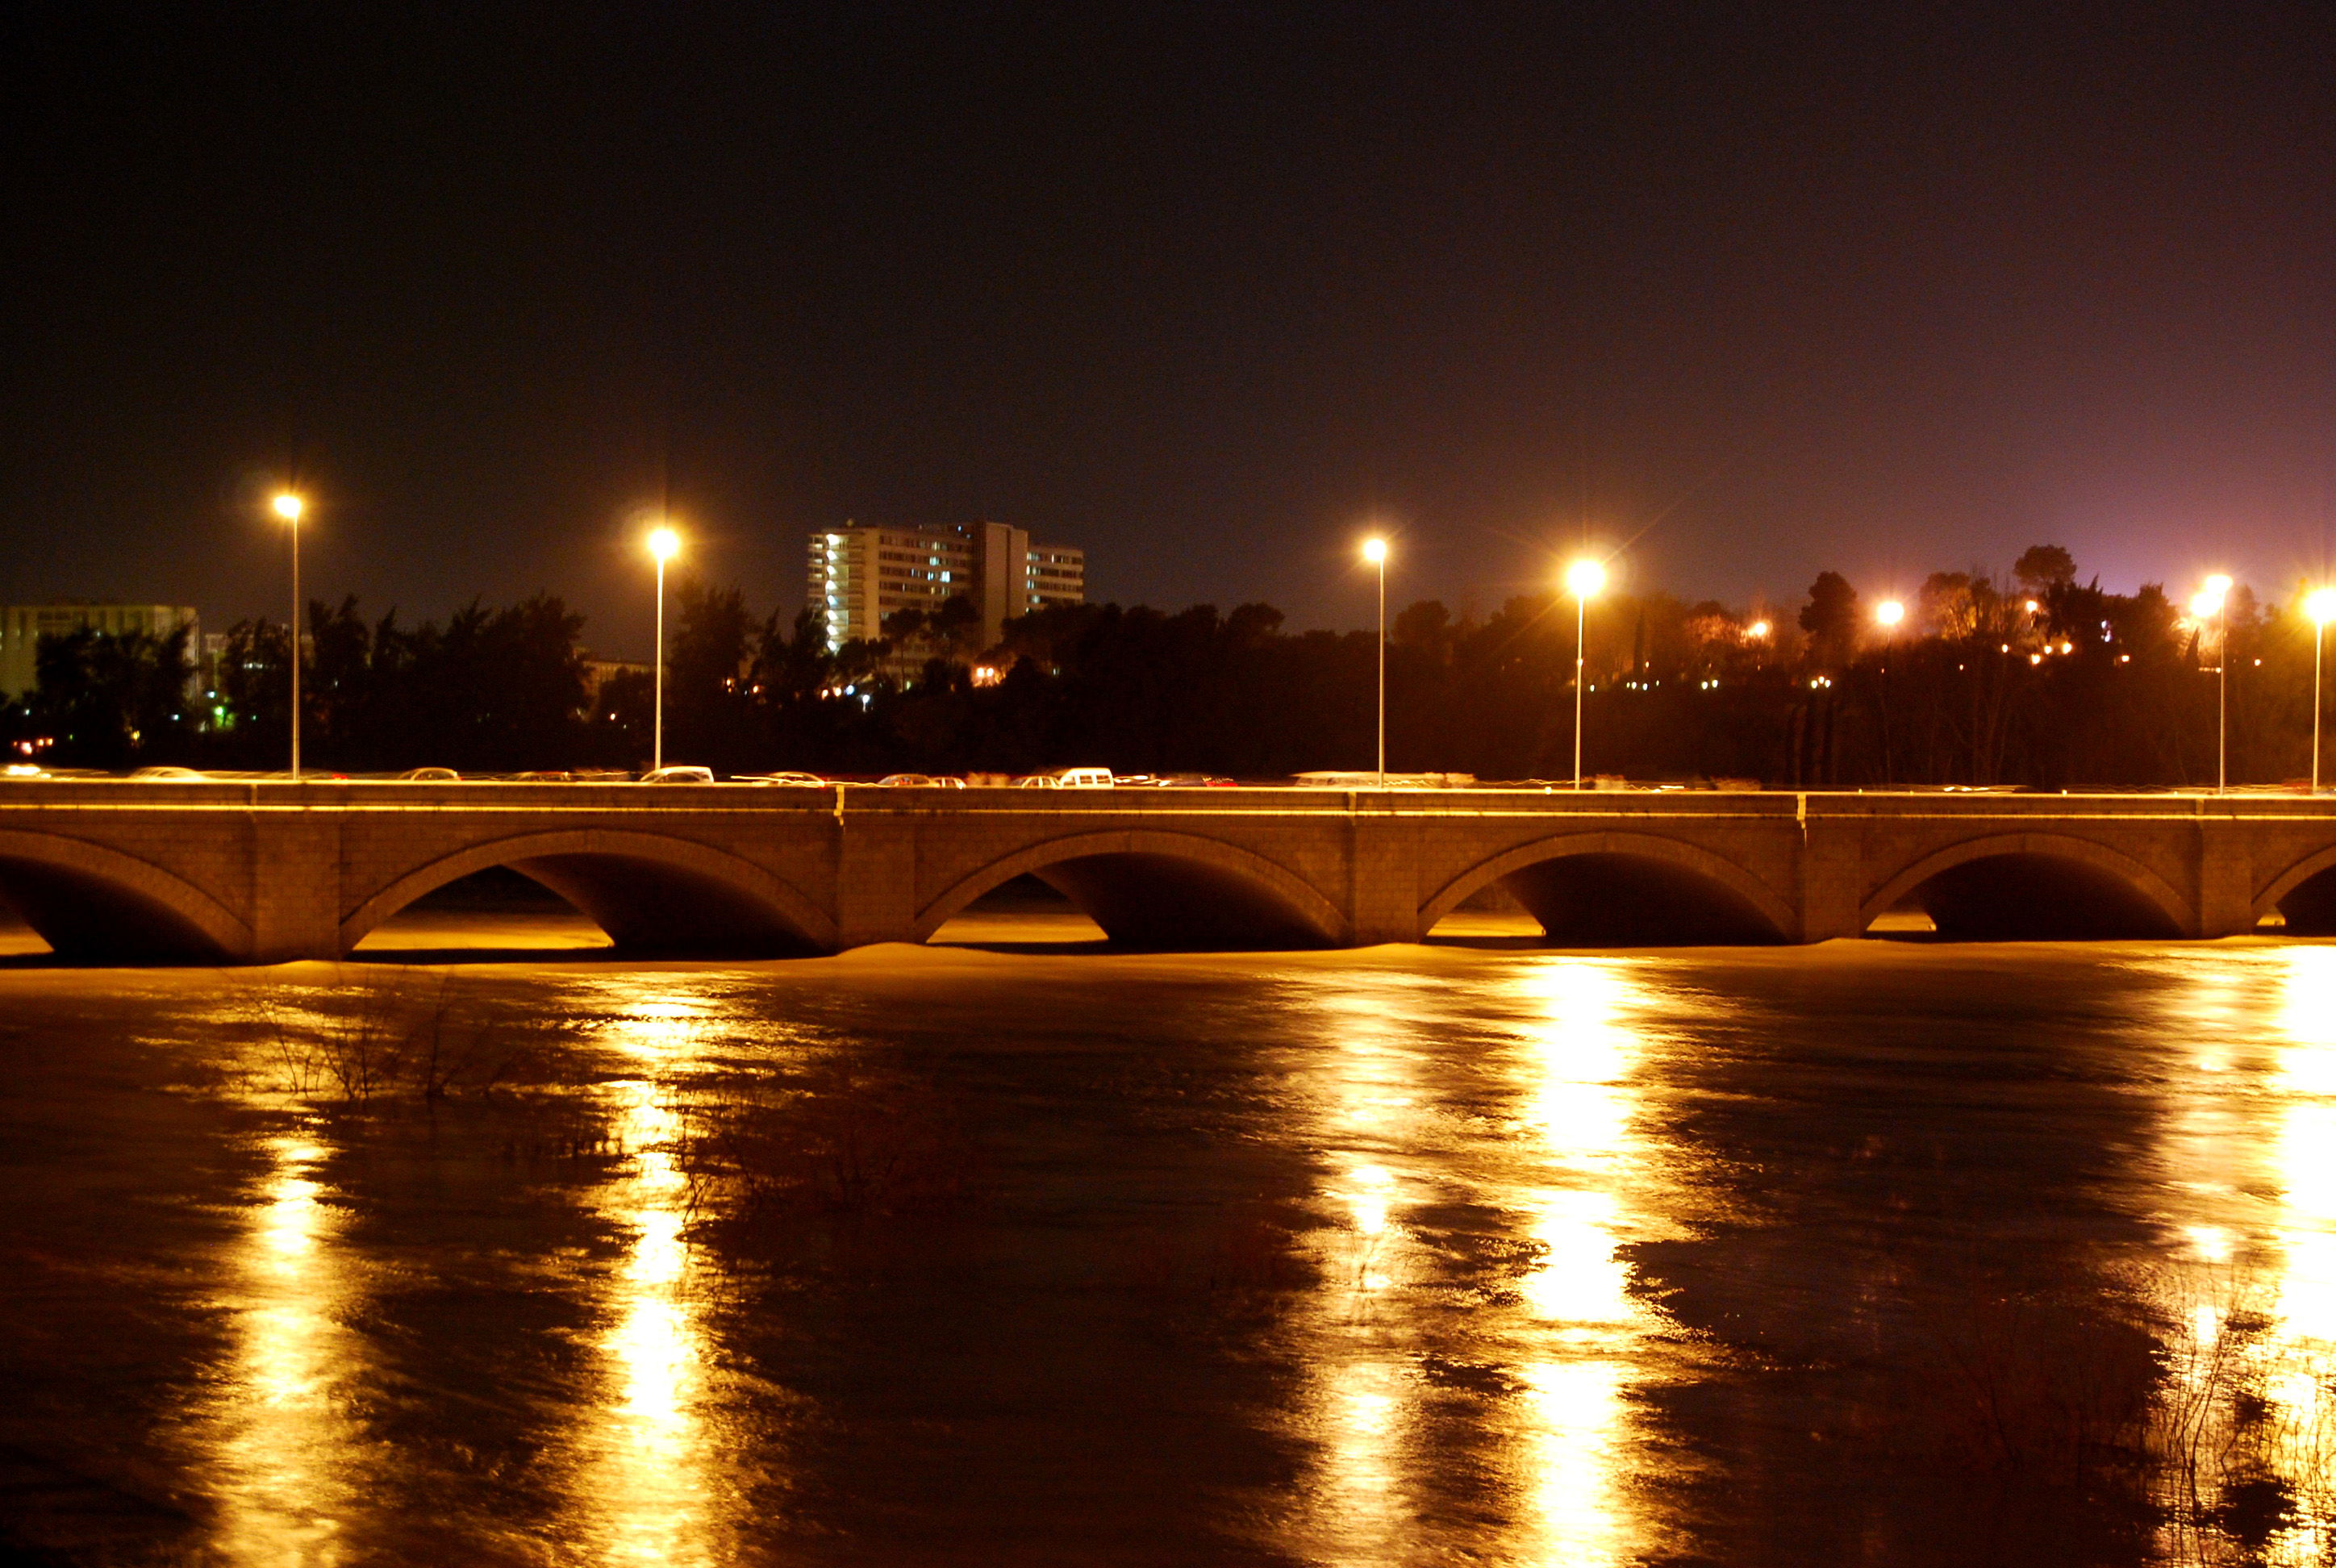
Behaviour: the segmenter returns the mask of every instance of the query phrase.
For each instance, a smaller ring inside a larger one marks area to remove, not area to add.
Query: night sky
[[[19,3],[0,13],[0,602],[70,596],[194,602],[212,630],[287,599],[280,535],[258,501],[288,471],[312,493],[306,586],[414,617],[550,589],[586,610],[596,648],[645,656],[650,582],[637,519],[669,504],[703,572],[764,609],[800,603],[803,531],[834,522],[1006,520],[1089,550],[1092,597],[1167,605],[1270,599],[1301,624],[1364,624],[1370,591],[1352,551],[1376,516],[1400,541],[1391,594],[1483,610],[1542,584],[1583,536],[1614,546],[1630,585],[1795,604],[1821,568],[1877,593],[2059,541],[2116,589],[2227,567],[2270,592],[2322,567],[2336,511],[2336,7],[2202,6],[907,6],[63,5]]]

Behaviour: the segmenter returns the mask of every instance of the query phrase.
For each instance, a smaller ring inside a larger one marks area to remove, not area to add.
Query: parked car
[[[1110,769],[1102,767],[1076,767],[1062,770],[1055,775],[1059,788],[1112,788],[1116,782]]]
[[[644,774],[639,782],[646,784],[712,784],[715,782],[712,771],[705,766],[685,765],[674,765],[656,769]]]
[[[933,787],[936,782],[931,776],[920,774],[895,774],[882,778],[877,781],[879,787]]]
[[[827,781],[813,774],[797,771],[786,771],[764,774],[735,775],[731,782],[753,784],[788,787],[826,788]]]
[[[1017,787],[1027,788],[1060,788],[1060,781],[1053,775],[1041,774],[1024,777],[1017,781]]]
[[[460,782],[461,775],[455,771],[445,767],[425,766],[408,770],[396,775],[397,780],[403,782]]]
[[[206,782],[206,774],[191,768],[176,765],[153,765],[136,769],[129,776],[131,780],[141,782]]]

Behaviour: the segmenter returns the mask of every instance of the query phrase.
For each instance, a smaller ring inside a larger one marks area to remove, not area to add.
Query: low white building
[[[116,637],[139,631],[161,638],[183,627],[188,628],[187,656],[191,667],[204,652],[197,611],[192,607],[62,601],[45,604],[0,607],[0,696],[18,699],[35,688],[37,647],[40,637],[69,635],[86,628]]]

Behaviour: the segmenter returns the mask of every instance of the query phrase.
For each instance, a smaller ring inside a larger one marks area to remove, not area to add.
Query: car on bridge
[[[1074,767],[1062,770],[1054,775],[1057,788],[1114,788],[1117,782],[1110,769],[1104,767]]]
[[[830,782],[813,774],[798,771],[784,771],[770,774],[734,775],[729,782],[756,785],[786,787],[825,788]]]
[[[133,782],[209,782],[208,775],[195,769],[178,765],[151,765],[135,770],[127,776]]]
[[[394,775],[396,782],[460,782],[461,774],[449,767],[425,766],[410,769]]]
[[[710,768],[696,765],[672,765],[656,769],[643,774],[639,782],[646,784],[714,784],[715,780]]]

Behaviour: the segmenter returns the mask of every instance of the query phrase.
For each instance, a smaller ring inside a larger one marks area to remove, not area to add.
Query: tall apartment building
[[[200,657],[203,645],[196,609],[184,606],[103,604],[66,601],[41,605],[0,607],[0,697],[21,698],[35,687],[37,642],[43,635],[67,635],[86,628],[116,636],[140,631],[161,638],[183,626],[190,629],[187,651],[190,664]]]
[[[985,647],[999,640],[1004,621],[1047,605],[1084,603],[1084,551],[1075,547],[1030,544],[1028,531],[1002,523],[903,528],[851,525],[811,534],[808,553],[809,603],[825,617],[828,647],[837,649],[849,640],[880,638],[884,618],[902,609],[937,609],[951,597],[962,595],[980,611]]]

